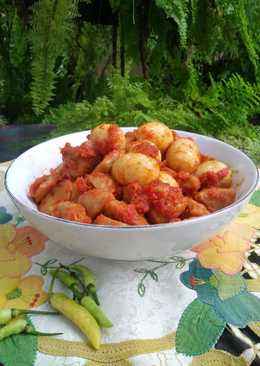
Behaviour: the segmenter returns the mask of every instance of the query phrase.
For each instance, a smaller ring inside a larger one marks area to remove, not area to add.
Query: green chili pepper
[[[79,272],[82,275],[84,284],[86,287],[91,284],[95,286],[96,286],[96,280],[94,276],[94,275],[90,269],[83,265],[77,264],[73,264],[75,265],[70,265],[69,268],[70,269],[73,271]]]
[[[75,296],[82,296],[81,294],[81,290],[79,282],[76,277],[75,277],[71,274],[67,272],[62,270],[57,270],[59,271],[50,271],[50,273],[53,278],[57,278],[75,294]]]
[[[28,321],[22,316],[17,316],[9,321],[8,323],[1,328],[0,329],[0,341],[10,336],[19,334],[23,333],[32,335],[41,336],[47,336],[60,335],[64,333],[51,333],[39,332],[35,330],[31,324],[28,324]]]
[[[25,329],[27,325],[27,320],[24,318],[19,317],[12,319],[12,320],[0,329],[0,341],[12,335],[14,335],[22,333]]]
[[[30,314],[33,315],[58,315],[58,313],[56,312],[38,311],[29,310],[15,309],[1,309],[0,312],[0,325],[3,325],[8,323],[11,319],[16,317],[20,315]]]
[[[112,322],[108,319],[106,315],[103,311],[100,306],[96,304],[92,297],[88,296],[83,296],[80,302],[82,306],[84,306],[89,312],[96,320],[99,325],[104,328],[108,328],[113,326]]]
[[[78,304],[64,294],[60,293],[51,293],[49,300],[54,309],[55,309],[62,313],[66,318],[70,320],[81,330],[84,335],[86,335],[92,345],[95,349],[99,349],[101,340],[101,335],[99,326],[94,318],[83,306]]]
[[[100,305],[97,295],[96,288],[96,280],[94,276],[94,275],[90,269],[83,265],[77,264],[72,265],[68,266],[69,270],[78,272],[80,273],[82,277],[83,283],[89,295],[94,299],[98,306],[99,305]]]
[[[12,310],[10,309],[4,309],[0,310],[0,325],[3,325],[9,322],[12,318]]]
[[[69,273],[62,270],[58,270],[60,271],[50,271],[50,274],[54,277],[58,278],[62,283],[72,290],[74,294],[78,301],[80,301],[81,305],[85,307],[95,319],[100,326],[106,328],[112,327],[113,324],[110,321],[102,310],[100,306],[96,304],[92,297],[86,295],[84,296],[81,292],[79,286],[78,280],[72,275]]]

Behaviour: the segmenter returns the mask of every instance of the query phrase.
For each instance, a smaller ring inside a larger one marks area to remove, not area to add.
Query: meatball
[[[127,151],[130,152],[141,153],[151,157],[157,160],[161,161],[161,153],[159,149],[155,144],[148,140],[138,140],[140,141],[135,141],[129,144],[127,148]]]
[[[74,193],[75,194],[74,190],[76,190],[78,194],[81,194],[95,187],[85,178],[83,177],[78,177],[73,183],[74,187],[73,192],[73,197],[74,197]],[[73,198],[71,199],[74,200],[76,199],[74,198]]]
[[[36,203],[39,203],[49,192],[57,183],[58,179],[57,178],[52,176],[53,175],[45,175],[35,179],[35,180],[31,185],[29,189],[29,195],[34,199]]]
[[[49,175],[44,175],[38,178],[30,185],[29,192],[30,197],[34,199],[36,203],[39,203],[63,177],[63,172],[64,168],[63,164],[62,164],[57,167],[58,168],[52,169]]]
[[[66,143],[65,145],[61,150],[61,152],[64,164],[64,172],[68,178],[76,178],[92,171],[97,164],[100,160],[100,157],[95,150],[92,143],[90,141],[86,141],[80,145],[73,147],[70,143]]]
[[[167,173],[173,177],[175,180],[177,175],[177,174],[178,173],[168,167],[167,164],[166,160],[165,160],[160,163],[160,167],[161,171],[163,171]]]
[[[162,153],[166,151],[169,146],[173,141],[173,135],[171,130],[164,124],[158,121],[152,121],[147,123],[146,123],[139,127],[136,132],[136,136],[138,140],[148,140],[154,143],[159,149]]]
[[[159,181],[163,183],[168,184],[173,187],[177,187],[179,186],[177,182],[173,177],[173,176],[168,173],[165,171],[160,171],[159,177]]]
[[[93,189],[84,193],[79,197],[78,202],[85,207],[86,210],[88,214],[91,218],[94,218],[103,211],[104,207],[108,201],[113,200],[114,198],[113,194],[109,192],[105,191],[102,191],[98,189]]]
[[[171,187],[170,185],[156,181],[144,187],[144,193],[146,194],[151,210],[149,211],[149,215],[152,211],[154,217],[154,212],[156,212],[157,216],[161,218],[159,222],[171,222],[177,218],[182,214],[186,207],[186,202],[180,188],[176,187]]]
[[[125,202],[129,203],[134,204],[136,209],[138,213],[143,214],[144,214],[149,211],[149,205],[147,196],[145,195],[143,191],[143,187],[138,183],[132,183],[123,187],[123,198]]]
[[[94,224],[101,225],[118,226],[129,226],[123,222],[116,220],[112,219],[109,217],[102,214],[99,214],[94,221]]]
[[[195,194],[195,200],[200,202],[204,204],[210,211],[216,211],[225,207],[233,203],[235,199],[236,194],[233,188],[228,188],[210,187],[212,188],[206,188]]]
[[[128,153],[125,154],[115,161],[112,167],[112,175],[114,179],[122,185],[126,185],[130,183],[136,182],[142,185],[148,184],[159,177],[160,170],[158,162],[154,159],[146,155],[138,153]]]
[[[42,212],[52,215],[53,213],[54,208],[56,204],[62,201],[70,201],[71,199],[72,194],[73,190],[73,185],[71,181],[69,180],[62,180],[58,185],[54,186],[52,190],[44,197],[39,206],[39,210]]]
[[[159,212],[154,209],[151,209],[147,215],[148,219],[151,224],[160,224],[177,222],[181,221],[180,218],[173,218],[169,219]]]
[[[183,194],[188,195],[192,195],[200,189],[201,185],[200,181],[198,177],[192,174],[185,172],[181,171],[177,173],[176,178],[177,181],[182,190]]]
[[[110,175],[104,173],[98,172],[94,172],[92,173],[86,177],[87,182],[88,182],[93,185],[93,187],[101,190],[102,191],[108,191],[114,193],[115,193],[117,189],[116,184]]]
[[[211,156],[203,155],[200,151],[195,139],[188,137],[183,137],[168,128],[164,123],[157,121],[149,121],[136,129],[126,133],[115,123],[104,123],[94,128],[88,135],[86,140],[78,146],[73,146],[68,142],[60,149],[63,163],[56,168],[50,170],[49,174],[38,178],[30,185],[28,194],[38,206],[39,211],[58,217],[89,224],[93,220],[95,224],[115,226],[142,225],[168,223],[205,215],[223,208],[234,202],[236,194],[232,186],[232,170],[228,165]]]
[[[206,206],[201,203],[198,202],[189,197],[186,197],[186,201],[187,205],[185,210],[183,214],[182,215],[182,219],[193,217],[197,217],[206,215],[210,213]]]
[[[132,131],[126,132],[125,136],[126,140],[126,150],[130,144],[135,141],[136,141],[136,130]]]
[[[56,203],[53,213],[54,216],[68,220],[80,222],[88,224],[90,224],[92,220],[91,219],[86,213],[86,212],[85,208],[81,205],[77,203],[66,201]]]
[[[117,160],[122,154],[123,153],[117,150],[113,150],[105,156],[104,157],[102,161],[97,165],[93,171],[94,172],[110,173],[113,164],[115,160]]]
[[[202,186],[206,187],[215,186],[220,187],[227,188],[231,187],[232,183],[232,172],[230,168],[224,163],[220,161],[216,160],[208,160],[199,165],[199,166],[195,172],[195,175],[200,179]]]
[[[130,225],[144,225],[148,224],[146,219],[137,212],[135,206],[132,204],[126,204],[125,202],[116,200],[111,200],[105,205],[104,210],[104,214],[109,217],[113,219],[118,220]]]
[[[90,136],[90,141],[94,144],[95,148],[101,155],[105,155],[113,150],[125,150],[126,141],[124,132],[120,128],[117,124],[101,124],[92,130]]]
[[[196,143],[192,140],[188,138],[179,138],[171,144],[166,153],[166,157],[167,165],[172,169],[176,171],[183,171],[191,173],[196,170],[200,163],[200,155],[198,147]]]

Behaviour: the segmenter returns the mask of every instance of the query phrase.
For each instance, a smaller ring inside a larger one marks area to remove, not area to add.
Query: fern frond
[[[188,15],[189,11],[188,8],[189,0],[156,0],[155,2],[157,6],[158,7],[163,9],[167,17],[174,19],[178,27],[178,30],[180,39],[180,43],[181,47],[185,48],[187,44],[187,40],[188,20]]]
[[[239,28],[239,29],[241,36],[243,42],[248,54],[249,59],[254,67],[256,78],[258,74],[258,67],[259,57],[255,49],[254,43],[251,35],[249,31],[248,17],[247,16],[245,9],[245,0],[240,0],[238,1],[237,12]]]
[[[9,48],[10,60],[13,66],[18,67],[25,62],[26,53],[28,48],[28,43],[27,30],[25,26],[22,22],[18,15],[16,10],[14,10],[14,13],[12,21],[10,39],[10,44]]]
[[[67,45],[68,40],[72,33],[72,22],[76,14],[77,4],[77,0],[39,0],[33,7],[32,29],[31,36],[32,64],[32,77],[31,92],[34,112],[38,115],[44,112],[53,96],[55,85],[55,68],[58,57],[63,55]]]
[[[260,89],[259,84],[251,84],[243,79],[239,74],[235,74],[228,80],[219,85],[222,91],[223,98],[230,103],[234,105],[246,107],[249,111],[256,111],[260,104]]]

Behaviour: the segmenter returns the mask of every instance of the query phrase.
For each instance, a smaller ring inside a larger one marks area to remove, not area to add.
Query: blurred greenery
[[[0,0],[0,124],[9,123],[23,124],[39,122],[56,124],[55,135],[91,128],[104,121],[114,121],[123,126],[136,126],[151,119],[159,119],[173,128],[193,131],[217,137],[234,145],[248,153],[255,161],[260,162],[260,70],[259,66],[260,34],[259,20],[260,2],[252,0],[109,0],[56,0],[16,1]]]

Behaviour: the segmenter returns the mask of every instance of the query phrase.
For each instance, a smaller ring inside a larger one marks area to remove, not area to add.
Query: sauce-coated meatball
[[[199,150],[197,144],[193,140],[186,138],[179,138],[171,144],[167,151],[166,156],[167,165],[172,169],[176,171],[183,171],[191,173],[196,170],[200,163],[200,155]]]
[[[126,142],[125,135],[118,125],[114,124],[101,124],[93,129],[90,134],[90,138],[96,150],[102,155],[104,155],[114,150],[124,150]]]
[[[171,175],[165,171],[160,171],[159,180],[160,182],[168,184],[173,187],[178,187],[178,183],[177,182],[172,176],[173,175]]]
[[[199,165],[195,173],[196,176],[200,179],[201,183],[204,187],[216,186],[220,187],[227,188],[231,187],[232,183],[232,172],[230,168],[224,163],[220,161],[216,160],[208,160]]]
[[[112,175],[116,181],[123,185],[136,182],[142,185],[148,184],[159,177],[160,170],[158,162],[154,159],[143,154],[137,153],[127,153],[115,161],[112,167]]]
[[[158,147],[152,142],[148,140],[139,140],[133,142],[128,145],[127,150],[128,152],[132,152],[141,153],[151,157],[157,160],[161,161],[161,153]]]
[[[146,123],[139,127],[136,132],[136,136],[138,140],[148,140],[152,142],[159,148],[162,153],[166,151],[169,146],[173,141],[173,135],[171,130],[164,124],[158,121],[152,121],[147,123]]]

